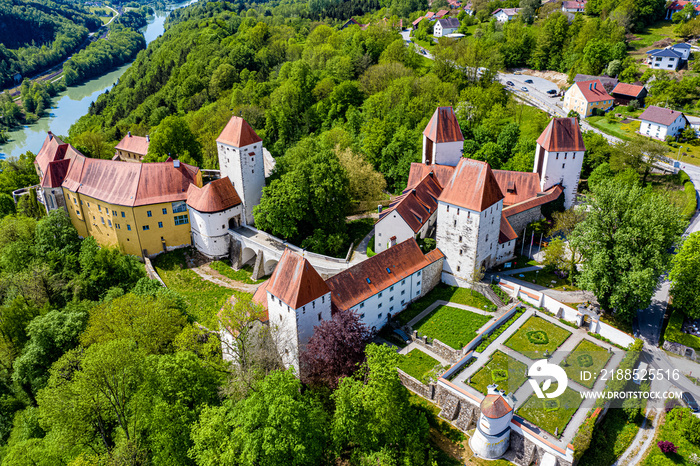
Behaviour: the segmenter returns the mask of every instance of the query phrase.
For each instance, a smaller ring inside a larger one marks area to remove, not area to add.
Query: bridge
[[[322,277],[326,279],[362,261],[363,255],[351,260],[352,250],[348,252],[346,259],[335,258],[311,252],[269,234],[247,225],[227,230],[231,238],[230,245],[230,256],[233,267],[237,270],[244,265],[254,261],[254,267],[252,279],[256,280],[273,272],[285,249],[290,249],[308,260]]]

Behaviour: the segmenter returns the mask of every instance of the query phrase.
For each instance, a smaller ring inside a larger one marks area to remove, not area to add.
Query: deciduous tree
[[[700,317],[700,275],[700,232],[696,232],[689,235],[684,241],[677,254],[673,257],[671,270],[669,276],[672,283],[673,306],[694,319]]]

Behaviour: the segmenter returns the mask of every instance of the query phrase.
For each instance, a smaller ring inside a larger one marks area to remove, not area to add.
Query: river
[[[0,159],[8,157],[16,157],[29,150],[35,154],[40,150],[49,130],[60,136],[66,136],[70,127],[83,115],[87,113],[90,105],[104,91],[112,88],[120,76],[124,73],[131,63],[118,68],[104,75],[77,86],[68,88],[54,98],[50,113],[40,119],[35,123],[7,133],[10,141],[4,145],[0,145]],[[164,32],[164,23],[168,14],[175,9],[194,3],[198,0],[190,0],[185,2],[170,3],[166,6],[166,10],[156,10],[154,16],[149,18],[147,26],[142,31],[148,45]]]

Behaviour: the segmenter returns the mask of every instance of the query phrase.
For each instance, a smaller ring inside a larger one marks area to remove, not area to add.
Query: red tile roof
[[[420,23],[420,21],[424,19],[424,16],[421,16],[419,17],[411,23],[415,26]]]
[[[482,401],[480,406],[481,414],[490,419],[499,419],[511,412],[513,408],[506,401],[503,396],[494,394],[488,394]]]
[[[428,19],[432,19],[435,15],[435,13],[430,11],[429,11],[425,14],[425,18]]]
[[[670,125],[680,116],[684,116],[682,112],[672,110],[655,106],[649,106],[639,117],[640,120],[644,120],[666,126]]]
[[[533,208],[556,200],[563,192],[561,185],[557,185],[542,193],[538,194],[537,196],[528,200],[504,208],[502,212],[506,218]]]
[[[577,82],[572,86],[578,86],[586,101],[589,102],[597,102],[601,101],[612,100],[612,97],[607,92],[599,79],[595,79],[588,81],[581,81]]]
[[[540,191],[540,178],[538,173],[528,172],[520,172],[501,170],[493,170],[493,173],[500,188],[505,197],[503,202],[504,206],[509,206],[518,203],[536,196]]]
[[[466,158],[462,158],[458,164],[451,179],[444,188],[439,200],[443,202],[462,207],[478,212],[482,211],[501,200],[504,196],[488,163]]]
[[[398,213],[416,234],[437,210],[437,201],[442,191],[442,187],[432,172],[427,175],[414,187],[405,189],[401,195],[394,199],[390,206],[380,214],[380,221],[393,212]]]
[[[615,87],[612,92],[612,94],[618,94],[626,96],[634,97],[638,97],[644,90],[644,86],[625,83],[619,82]]]
[[[573,151],[585,151],[585,146],[579,124],[576,118],[554,118],[548,125],[537,140],[537,143],[546,150],[550,152]]]
[[[70,158],[50,162],[42,180],[41,181],[41,186],[44,187],[56,188],[61,186],[66,175],[71,162]]]
[[[265,313],[263,319],[260,320],[263,322],[268,322],[269,320],[268,306],[267,295],[267,289],[269,282],[271,281],[267,280],[260,285],[255,292],[252,299],[254,302],[260,305],[265,309]]]
[[[363,301],[420,270],[444,256],[441,252],[433,252],[424,256],[414,238],[410,238],[330,278],[326,282],[331,291],[332,302],[337,309],[348,310]]]
[[[187,205],[200,212],[210,213],[213,212],[219,212],[241,204],[241,200],[229,178],[225,177],[209,183],[202,188],[197,187],[195,184],[191,184],[187,192]]]
[[[239,148],[262,141],[262,139],[258,136],[250,125],[242,118],[238,116],[232,116],[231,118],[219,136],[216,141],[222,143]]]
[[[329,287],[314,268],[306,259],[289,249],[285,249],[267,285],[267,291],[294,309],[298,309],[310,302],[330,292]]]
[[[73,159],[62,186],[71,191],[80,193],[111,204],[127,206],[137,206],[186,200],[189,185],[198,183],[198,168],[182,163],[176,168],[172,162],[139,164],[109,160],[88,158],[80,155]]]
[[[148,154],[149,140],[147,137],[135,136],[129,133],[115,146],[115,150],[120,150],[144,156]]]
[[[435,17],[440,18],[441,18],[449,13],[449,10],[440,10],[436,13]]]
[[[505,243],[512,240],[516,239],[517,235],[509,222],[504,214],[502,215],[500,226],[499,237],[499,244]]]
[[[407,188],[411,188],[418,184],[424,177],[432,171],[435,175],[440,185],[444,187],[448,183],[454,172],[455,167],[446,165],[429,165],[421,163],[414,163],[411,164],[407,186]]]
[[[452,107],[438,107],[431,118],[423,133],[429,139],[436,143],[464,141],[462,133],[454,111]]]
[[[67,145],[49,131],[40,150],[35,158],[34,163],[38,166],[42,173],[46,173],[48,166],[50,162],[60,160],[64,158],[63,156],[65,152]]]

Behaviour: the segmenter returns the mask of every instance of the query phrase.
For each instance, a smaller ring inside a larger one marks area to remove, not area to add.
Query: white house
[[[574,1],[562,1],[562,12],[575,13],[584,12],[586,5],[587,1],[578,1],[572,0]]]
[[[663,140],[668,136],[676,137],[682,132],[688,122],[684,114],[680,112],[664,108],[653,106],[649,106],[639,117],[641,122],[640,127],[639,134],[652,137],[658,139]]]
[[[496,10],[491,15],[495,17],[497,21],[503,23],[511,20],[519,14],[520,8],[500,8]]]
[[[651,50],[647,52],[647,63],[651,68],[656,69],[674,70],[678,69],[682,62],[682,58],[683,54],[676,51],[669,47],[669,48],[659,50],[657,49]]]
[[[390,317],[404,310],[410,303],[426,294],[440,281],[440,273],[444,256],[440,250],[436,249],[426,254],[421,251],[415,239],[411,238],[328,279],[326,283],[331,290],[334,309],[351,310],[357,313],[362,321],[373,332],[378,330],[388,323]]]
[[[464,10],[467,15],[473,16],[476,12],[472,2],[469,2],[464,5]]]
[[[432,171],[416,185],[406,188],[401,195],[396,198],[389,207],[381,212],[379,221],[375,225],[375,252],[379,253],[408,239],[414,237],[425,238],[429,231],[435,223],[437,218],[437,199],[442,191],[442,187]]]
[[[258,136],[250,125],[241,117],[233,116],[217,139],[218,154],[221,176],[230,179],[243,204],[243,218],[245,224],[254,224],[253,208],[259,204],[262,196],[262,189],[265,185],[265,176],[262,139]]]
[[[538,173],[540,177],[540,188],[543,193],[557,185],[562,186],[565,198],[565,208],[569,209],[575,200],[585,151],[584,141],[576,118],[555,118],[538,138],[536,146],[535,164],[533,172]]]
[[[227,229],[239,227],[242,221],[242,203],[236,191],[228,177],[213,181],[201,188],[191,183],[187,193],[187,203],[194,246],[207,257],[218,259],[229,255],[229,247],[230,237]]]
[[[669,48],[674,51],[681,54],[681,59],[685,61],[687,61],[689,58],[691,51],[691,45],[687,43],[680,43],[670,46]]]
[[[460,25],[459,21],[455,18],[450,17],[446,18],[438,19],[434,27],[434,37],[442,37],[456,32]]]

